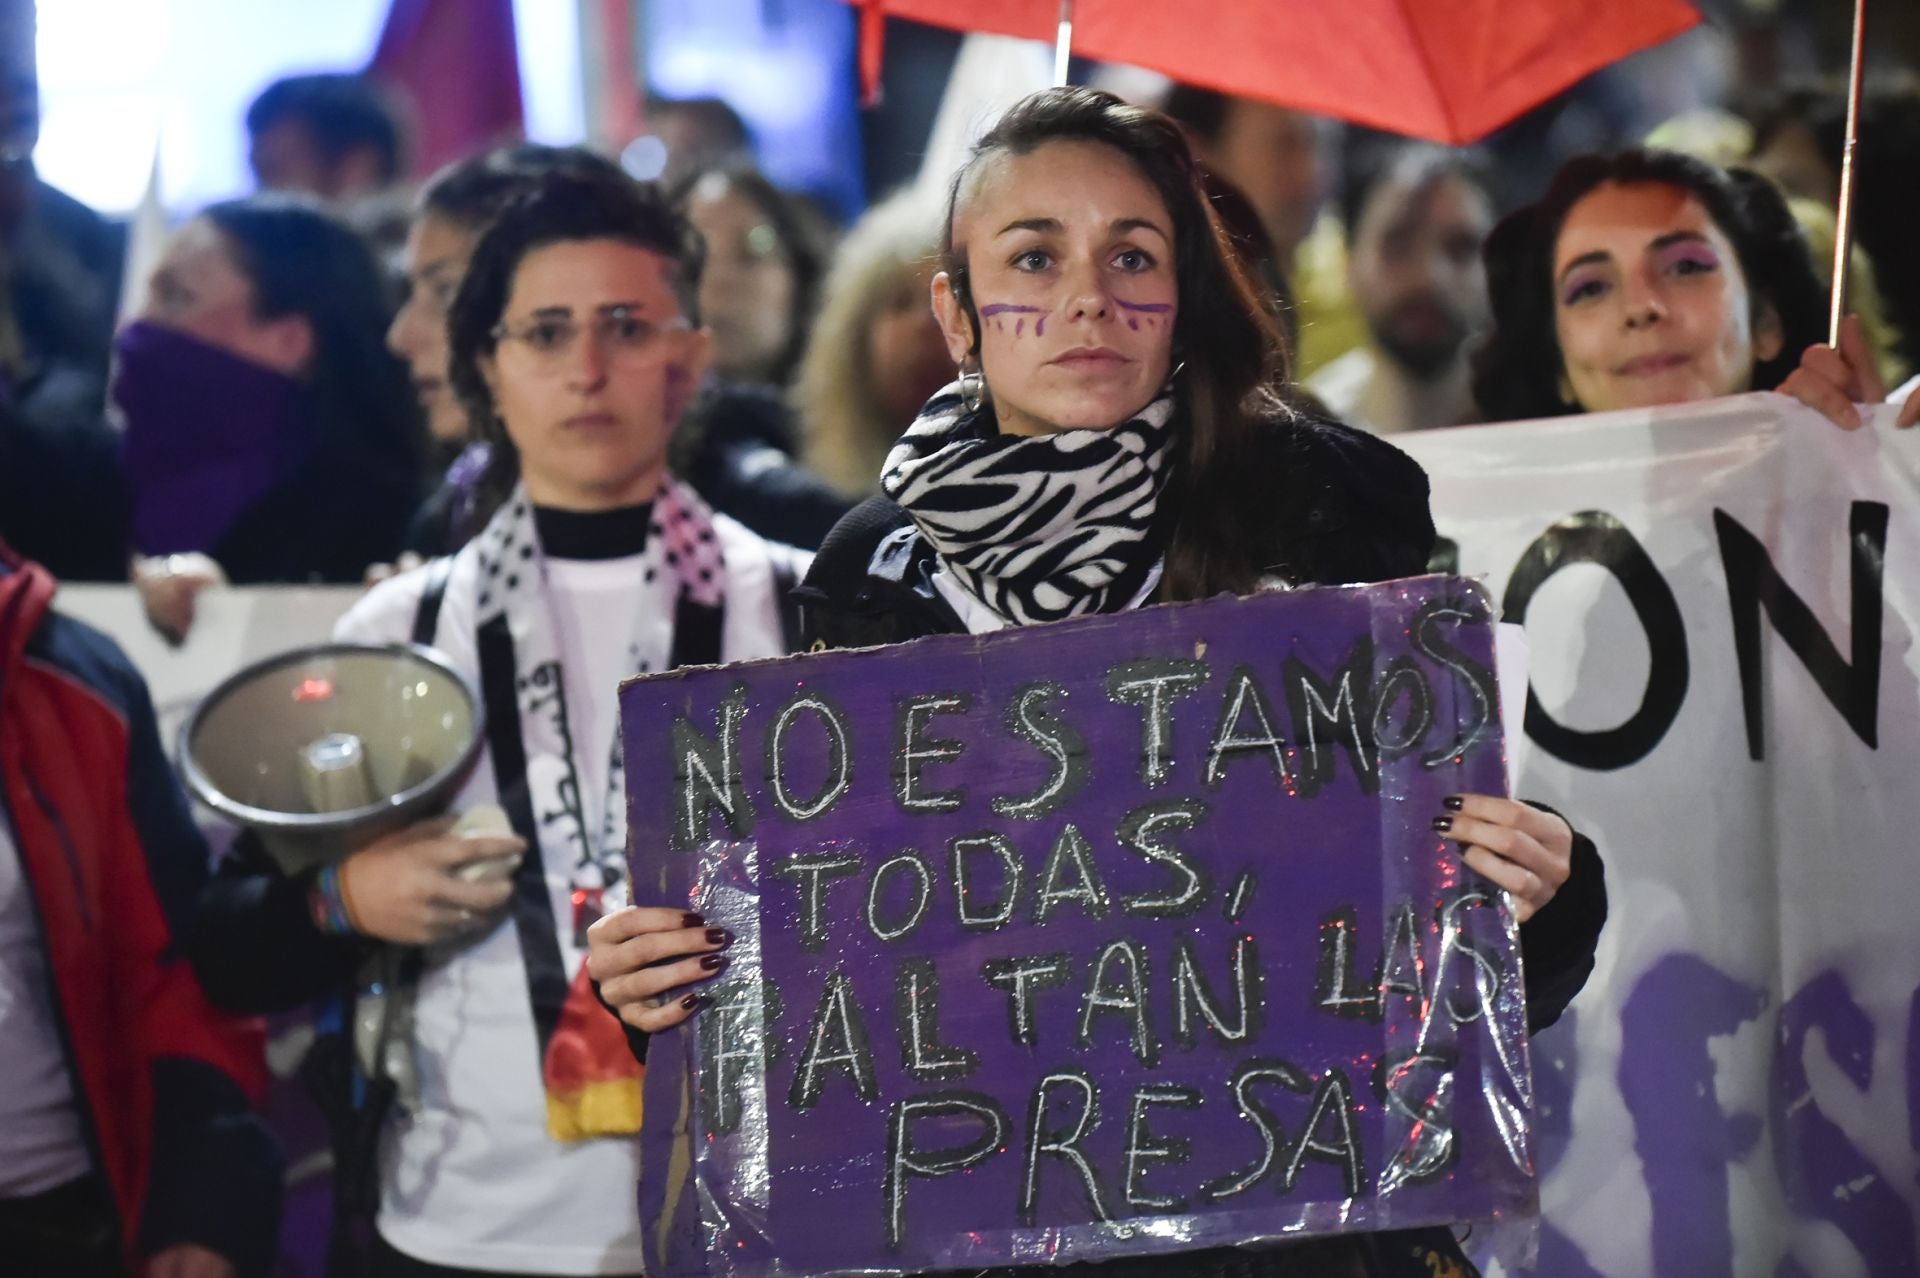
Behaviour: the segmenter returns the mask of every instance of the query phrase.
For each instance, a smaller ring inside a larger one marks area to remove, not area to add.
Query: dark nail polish
[[[695,1010],[705,1002],[703,996],[696,994],[689,994],[680,1001],[680,1006],[684,1009],[690,1011]]]
[[[701,957],[699,967],[709,971],[717,971],[725,967],[729,961],[728,957],[717,954],[708,954]]]
[[[682,924],[683,928],[700,928],[705,926],[705,919],[701,914],[694,912],[683,913]]]
[[[729,932],[722,928],[709,928],[706,933],[706,939],[709,944],[716,946],[724,946],[730,944],[732,938]]]
[[[1442,807],[1451,812],[1458,812],[1462,810],[1465,800],[1459,795],[1450,795],[1442,799]]]
[[[1451,817],[1436,817],[1432,823],[1432,829],[1437,833],[1446,833],[1450,831],[1453,823]]]

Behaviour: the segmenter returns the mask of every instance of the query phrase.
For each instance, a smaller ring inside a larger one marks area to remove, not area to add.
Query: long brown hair
[[[999,152],[1023,156],[1052,141],[1098,142],[1121,152],[1159,193],[1172,219],[1178,299],[1173,346],[1178,430],[1174,471],[1165,497],[1172,519],[1161,586],[1163,597],[1176,600],[1251,589],[1265,571],[1246,528],[1272,470],[1260,442],[1275,418],[1287,414],[1276,391],[1286,375],[1282,340],[1205,195],[1199,171],[1182,130],[1163,114],[1128,104],[1111,94],[1081,86],[1041,90],[1014,105],[978,143],[951,186],[942,245],[942,263],[972,324],[977,356],[980,328],[964,255],[953,239],[954,215],[982,159]]]

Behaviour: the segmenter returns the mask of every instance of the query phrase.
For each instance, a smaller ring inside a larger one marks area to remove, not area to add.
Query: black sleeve
[[[1330,420],[1308,419],[1300,436],[1314,459],[1308,470],[1332,490],[1325,498],[1309,502],[1309,542],[1316,543],[1312,557],[1334,568],[1334,578],[1344,581],[1385,581],[1422,575],[1434,548],[1434,524],[1425,469],[1387,441]],[[1324,510],[1318,521],[1313,523],[1314,510]]]
[[[157,1059],[153,1069],[154,1145],[148,1192],[138,1230],[139,1250],[148,1256],[184,1243],[201,1246],[227,1259],[241,1278],[265,1278],[276,1252],[284,1182],[284,1161],[277,1142],[233,1079],[201,1061],[174,1057]]]
[[[367,952],[366,942],[322,933],[312,916],[308,903],[309,877],[282,875],[254,837],[243,835],[201,892],[195,914],[180,943],[210,1001],[228,1011],[251,1014],[298,1008],[347,986]]]
[[[1587,981],[1594,968],[1597,945],[1608,914],[1608,900],[1603,863],[1593,840],[1574,830],[1569,878],[1549,903],[1520,927],[1525,974],[1528,1032],[1535,1034],[1556,1022]],[[1546,805],[1535,803],[1535,807],[1552,812]]]
[[[640,1064],[645,1065],[650,1035],[646,1032],[638,1029],[623,1021],[621,1023],[630,1052]],[[594,996],[607,1011],[618,1019],[617,1012],[601,993],[600,982],[589,980]]]

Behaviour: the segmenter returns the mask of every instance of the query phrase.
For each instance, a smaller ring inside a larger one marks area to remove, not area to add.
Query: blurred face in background
[[[535,503],[575,510],[607,509],[651,500],[662,479],[670,435],[706,367],[709,345],[705,330],[691,330],[674,291],[676,264],[653,250],[614,240],[599,239],[552,244],[528,253],[515,271],[492,355],[480,360],[496,411],[519,454],[522,477]]]
[[[687,201],[686,216],[707,243],[708,257],[700,283],[700,308],[703,321],[712,334],[715,372],[732,381],[769,382],[777,376],[778,366],[791,349],[798,283],[790,260],[776,228],[757,203],[719,172],[697,181]]]
[[[1197,147],[1202,161],[1241,189],[1259,212],[1281,262],[1287,264],[1312,229],[1325,193],[1325,177],[1319,125],[1313,117],[1270,104],[1233,98],[1229,104],[1218,137]]]
[[[1122,152],[1101,143],[1055,141],[1021,155],[1002,151],[981,161],[956,209],[952,236],[966,269],[979,330],[979,357],[1001,433],[1031,435],[1078,429],[1111,429],[1144,409],[1168,380],[1177,305],[1172,219],[1158,191]],[[950,356],[958,364],[975,343],[974,326],[944,273],[935,279],[934,297]]]
[[[1480,188],[1450,172],[1423,179],[1414,173],[1388,176],[1375,185],[1350,233],[1349,284],[1380,350],[1415,379],[1432,380],[1457,368],[1467,340],[1489,324],[1490,313],[1480,247],[1492,225],[1492,209]]]
[[[409,230],[403,257],[407,297],[388,330],[388,345],[406,364],[433,439],[443,444],[454,445],[468,437],[469,421],[449,383],[448,313],[480,234],[444,216],[427,211],[417,218]]]
[[[324,200],[347,200],[376,191],[383,185],[381,156],[371,147],[356,148],[330,158],[316,141],[307,125],[296,117],[279,120],[250,137],[249,161],[259,190],[305,195]]]
[[[932,396],[953,379],[954,370],[941,329],[927,303],[935,271],[932,261],[904,266],[878,300],[866,332],[866,362],[875,399],[886,420],[904,428]]]
[[[1732,243],[1691,192],[1661,183],[1607,184],[1600,186],[1571,207],[1562,225],[1553,254],[1556,332],[1563,361],[1563,396],[1588,412],[1689,402],[1750,390],[1756,361],[1776,358],[1784,341],[1777,316],[1766,306],[1757,314]]]
[[[239,267],[227,238],[207,219],[195,219],[182,226],[168,241],[148,284],[146,296],[136,319],[181,333],[258,365],[283,373],[296,374],[305,367],[313,352],[314,337],[309,321],[299,314],[269,319],[256,315],[253,284]]]

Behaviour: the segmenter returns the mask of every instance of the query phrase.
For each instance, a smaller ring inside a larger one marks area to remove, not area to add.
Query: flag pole
[[[1060,0],[1059,15],[1057,27],[1054,70],[1054,86],[1065,86],[1068,82],[1068,72],[1071,56],[1074,0]]]
[[[1847,284],[1850,255],[1855,187],[1855,160],[1863,79],[1865,0],[1855,0],[1845,132],[1836,219],[1836,236],[1831,297],[1829,344],[1837,350],[1840,339],[1840,326],[1847,307]]]

